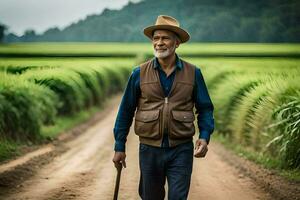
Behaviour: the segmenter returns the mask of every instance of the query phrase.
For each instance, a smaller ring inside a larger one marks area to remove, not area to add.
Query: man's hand
[[[125,169],[126,167],[126,163],[125,158],[126,160],[126,156],[125,152],[115,152],[114,156],[112,160],[113,161],[115,166],[117,169],[123,166]]]
[[[196,158],[205,157],[206,154],[208,150],[207,143],[205,139],[198,139],[195,144],[195,150],[194,155]]]

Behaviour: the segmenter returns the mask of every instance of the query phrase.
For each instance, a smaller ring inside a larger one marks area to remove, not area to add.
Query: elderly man
[[[214,108],[210,98],[202,75],[200,69],[189,63],[179,58],[175,52],[181,43],[187,42],[191,36],[184,29],[180,28],[178,21],[170,16],[160,15],[157,19],[155,25],[148,27],[144,29],[144,34],[151,39],[153,45],[155,58],[144,63],[134,69],[128,82],[118,113],[114,129],[115,144],[113,161],[116,167],[122,165],[126,167],[125,142],[135,114],[135,122],[134,129],[140,140],[139,153],[140,176],[139,189],[139,194],[143,200],[163,200],[165,196],[165,191],[164,187],[166,179],[168,183],[168,198],[171,200],[187,199],[189,190],[193,163],[193,154],[196,158],[205,157],[208,150],[207,146],[214,128],[213,110]],[[194,148],[193,137],[195,133],[194,120],[195,119],[193,109],[195,105],[197,120],[200,133]]]

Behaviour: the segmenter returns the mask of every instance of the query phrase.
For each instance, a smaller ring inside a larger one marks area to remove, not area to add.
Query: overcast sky
[[[133,2],[137,2],[141,0],[0,0],[0,23],[3,23],[9,27],[8,31],[14,33],[18,35],[22,35],[25,29],[34,29],[37,33],[41,33],[51,27],[58,26],[59,28],[63,28],[73,22],[83,19],[88,15],[93,14],[98,14],[102,12],[104,8],[116,9],[120,9],[124,6],[130,1]]]

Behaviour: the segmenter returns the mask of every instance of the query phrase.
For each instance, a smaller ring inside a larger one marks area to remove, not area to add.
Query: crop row
[[[204,67],[203,70],[207,77],[207,85],[210,91],[211,97],[215,107],[215,112],[216,130],[227,137],[232,143],[240,144],[249,149],[267,154],[279,161],[281,166],[285,168],[300,168],[300,77],[300,71],[298,67],[294,66],[273,68],[249,67],[248,68],[224,66],[225,67]]]
[[[101,67],[97,66],[81,67],[72,67],[68,66],[62,67],[16,67],[20,70],[8,70],[0,72],[0,139],[17,141],[21,142],[28,141],[34,142],[41,139],[41,126],[53,124],[57,116],[71,116],[78,112],[89,108],[93,106],[101,106],[106,98],[112,94],[121,91],[124,87],[131,70],[130,66],[124,67],[119,65],[109,67],[105,66]]]

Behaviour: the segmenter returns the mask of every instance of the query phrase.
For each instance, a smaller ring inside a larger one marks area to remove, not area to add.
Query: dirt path
[[[67,150],[59,156],[55,157],[53,161],[39,169],[35,175],[23,182],[21,186],[15,189],[14,193],[6,197],[7,200],[31,200],[35,199],[42,200],[57,199],[66,200],[70,199],[87,200],[102,200],[112,199],[116,172],[111,160],[113,155],[113,136],[112,131],[118,107],[119,98],[113,109],[106,113],[106,117],[95,125],[89,128],[86,132],[75,139],[66,143]],[[240,173],[239,170],[232,166],[221,157],[218,153],[219,147],[212,142],[209,146],[209,153],[205,159],[194,159],[194,163],[191,187],[189,198],[191,200],[207,199],[212,200],[237,200],[270,199],[270,196],[260,188],[249,178]],[[128,200],[132,199],[134,200],[139,199],[137,191],[139,178],[138,157],[138,137],[131,131],[128,138],[127,147],[127,168],[122,173],[119,199]]]

